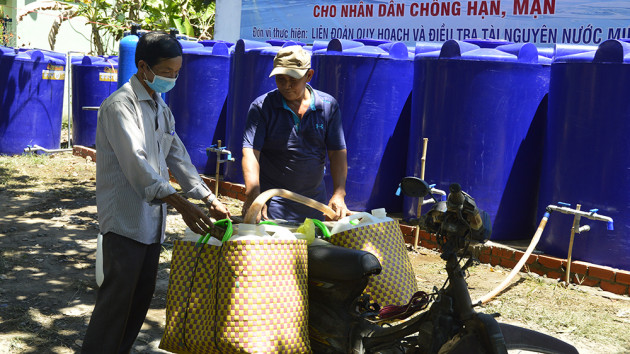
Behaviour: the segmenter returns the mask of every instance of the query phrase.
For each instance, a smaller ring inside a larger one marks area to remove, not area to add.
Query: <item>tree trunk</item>
[[[99,30],[97,24],[92,24],[92,40],[96,48],[97,54],[98,56],[106,54],[103,47],[102,38],[100,35]]]

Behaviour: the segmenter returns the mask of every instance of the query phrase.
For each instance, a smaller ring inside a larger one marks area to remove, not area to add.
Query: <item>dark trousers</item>
[[[111,232],[103,235],[103,266],[104,280],[97,292],[96,304],[91,317],[83,343],[82,353],[128,353],[132,346],[141,328],[147,313],[155,288],[161,245],[157,243],[146,245],[120,235]]]

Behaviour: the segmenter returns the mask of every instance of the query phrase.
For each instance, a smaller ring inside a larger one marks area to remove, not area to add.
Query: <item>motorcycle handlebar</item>
[[[450,193],[447,199],[447,209],[451,210],[454,209],[461,209],[465,201],[465,197],[462,191],[461,187],[458,183],[454,183],[449,186]]]
[[[450,194],[448,195],[447,202],[447,210],[462,210],[463,214],[470,216],[468,220],[473,230],[478,230],[484,225],[481,217],[473,198],[462,191],[461,185],[457,183],[452,183],[449,187]]]

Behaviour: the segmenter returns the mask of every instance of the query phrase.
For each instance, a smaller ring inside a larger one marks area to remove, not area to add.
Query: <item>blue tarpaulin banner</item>
[[[317,40],[369,38],[410,43],[417,42],[443,42],[447,40],[490,39],[521,43],[527,42],[543,46],[557,44],[597,45],[608,39],[630,38],[630,0],[515,0],[465,1],[425,0],[315,0],[242,0],[242,9],[240,38],[256,40],[285,39],[311,43]]]

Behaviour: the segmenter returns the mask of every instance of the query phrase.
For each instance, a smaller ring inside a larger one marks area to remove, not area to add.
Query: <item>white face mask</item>
[[[145,74],[145,82],[150,88],[156,92],[160,93],[164,93],[169,91],[175,86],[177,78],[169,78],[161,76],[155,74],[149,66],[147,66],[152,73],[154,74],[154,78],[152,82],[148,81]]]

